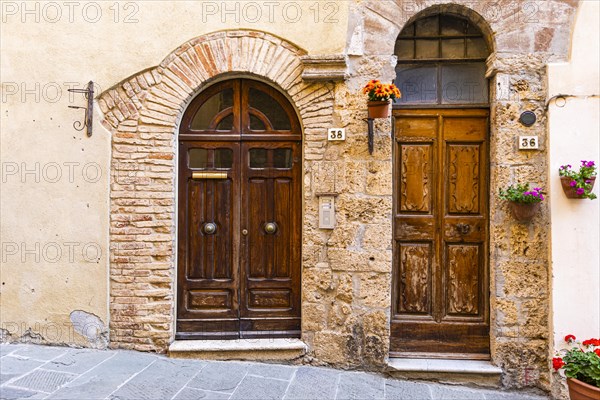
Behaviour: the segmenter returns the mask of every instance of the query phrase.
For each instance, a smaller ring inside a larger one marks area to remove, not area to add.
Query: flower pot
[[[571,187],[569,183],[573,180],[572,179],[568,177],[561,177],[561,185],[565,194],[567,198],[574,199],[583,199],[582,195],[577,194],[577,188],[575,187]],[[594,185],[596,177],[588,178],[590,182],[591,181],[592,190]]]
[[[600,388],[590,385],[581,381],[577,379],[572,378],[568,378],[567,382],[569,390],[570,400],[596,400],[600,399]]]
[[[522,222],[528,222],[535,216],[538,211],[540,207],[540,202],[534,203],[520,203],[509,201],[509,207],[513,216],[517,221]]]
[[[391,101],[367,101],[368,113],[368,118],[388,118],[390,115]]]

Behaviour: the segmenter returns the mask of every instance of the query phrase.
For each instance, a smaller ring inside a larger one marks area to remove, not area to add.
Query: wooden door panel
[[[481,146],[477,144],[468,144],[446,143],[446,159],[448,167],[448,180],[447,184],[448,192],[447,201],[448,199],[447,210],[449,214],[479,214],[481,201],[479,188],[480,186],[480,151]]]
[[[233,217],[239,212],[239,204],[235,201],[239,194],[239,171],[233,166],[240,163],[240,147],[238,143],[181,141],[180,145],[179,174],[178,308],[177,329],[178,337],[193,338],[211,337],[217,335],[232,337],[239,337],[239,310],[238,275],[239,252],[233,245],[239,236],[239,220]],[[226,172],[226,179],[193,179],[193,172]],[[216,229],[212,232],[206,229],[207,224],[214,224]]]
[[[446,246],[446,266],[444,280],[444,289],[446,305],[445,310],[445,318],[448,316],[456,316],[460,317],[469,316],[480,316],[481,298],[480,290],[482,275],[481,267],[482,261],[480,245],[452,244]]]
[[[433,157],[435,152],[434,143],[401,143],[399,147],[400,153],[400,170],[399,195],[398,199],[399,203],[399,211],[403,213],[408,212],[431,213],[433,206],[433,198],[435,194],[432,176]]]
[[[301,158],[301,148],[298,142],[244,142],[242,149],[242,164],[248,167],[242,170],[242,225],[249,233],[242,240],[242,257],[241,268],[243,297],[240,310],[242,336],[259,336],[261,331],[278,331],[278,333],[270,332],[268,336],[279,335],[291,336],[300,334],[300,236],[297,227],[301,222],[301,198],[300,194]],[[267,231],[267,224],[275,224],[276,229],[273,233]]]
[[[187,277],[191,279],[232,279],[234,266],[233,253],[229,247],[233,240],[233,221],[231,217],[231,210],[235,201],[234,196],[235,190],[232,180],[228,178],[223,180],[193,180],[188,183],[188,204],[192,206],[189,211],[189,218],[190,226],[187,239],[190,247],[189,253],[190,257],[187,264],[190,269],[187,273]],[[215,234],[207,234],[202,230],[205,223],[213,222],[217,224],[217,228]]]
[[[429,319],[433,318],[432,298],[433,290],[433,243],[409,243],[401,242],[397,244],[397,251],[399,259],[399,275],[397,291],[398,291],[396,310],[397,314],[410,314],[415,316],[419,316]]]
[[[487,141],[488,110],[427,109],[423,110],[394,110],[395,121],[394,182],[394,241],[393,297],[390,352],[394,355],[466,358],[489,358],[489,297],[487,263],[488,239],[487,182],[488,170]]]

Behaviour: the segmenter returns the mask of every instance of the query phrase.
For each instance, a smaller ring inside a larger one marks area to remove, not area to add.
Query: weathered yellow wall
[[[0,298],[2,334],[15,339],[31,337],[52,342],[74,342],[102,346],[105,342],[102,335],[108,320],[107,304],[110,135],[102,126],[96,125],[91,139],[73,129],[73,122],[82,118],[83,111],[68,109],[70,105],[83,106],[85,101],[81,94],[69,95],[67,88],[81,88],[90,80],[94,81],[97,95],[126,77],[158,64],[179,45],[201,34],[227,29],[244,28],[268,32],[286,39],[311,54],[343,53],[346,45],[349,1],[222,2],[218,1],[142,1],[127,2],[2,2],[0,36],[2,40],[1,77],[1,176],[2,256]],[[91,340],[74,333],[70,315],[75,310],[86,312],[73,314],[78,330],[87,333]]]

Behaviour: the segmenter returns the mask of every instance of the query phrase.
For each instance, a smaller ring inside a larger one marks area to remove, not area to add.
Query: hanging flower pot
[[[567,198],[574,199],[582,199],[587,198],[592,200],[598,197],[592,192],[597,173],[597,169],[594,161],[588,161],[582,160],[580,168],[577,172],[571,169],[572,165],[562,165],[559,169],[559,175],[561,179],[561,185]]]
[[[368,118],[388,118],[390,115],[391,104],[390,101],[367,101],[368,113]]]
[[[595,400],[600,399],[600,388],[593,386],[574,378],[568,378],[567,382],[569,390],[569,395],[571,400]]]
[[[540,203],[520,203],[512,201],[509,204],[509,208],[511,211],[511,213],[516,220],[520,222],[527,222],[531,221],[538,211],[540,207]]]
[[[541,188],[529,189],[529,184],[517,184],[508,186],[505,190],[500,189],[499,194],[500,198],[508,201],[508,205],[512,215],[518,222],[529,222],[537,213],[544,198]]]
[[[583,199],[588,197],[585,194],[585,188],[578,187],[577,181],[569,177],[564,177],[564,175],[561,179],[561,185],[564,192],[567,198],[574,199]],[[593,189],[595,182],[596,177],[592,177],[586,180],[590,183],[587,183],[590,185],[589,192]]]
[[[368,118],[372,119],[379,118],[387,118],[390,116],[391,102],[393,99],[400,98],[401,94],[398,88],[393,83],[387,84],[382,83],[378,80],[370,80],[365,86],[362,91],[367,95],[368,100],[367,104],[368,108]]]

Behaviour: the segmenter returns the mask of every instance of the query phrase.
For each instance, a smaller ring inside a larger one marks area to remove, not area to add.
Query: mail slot
[[[193,172],[192,175],[192,179],[196,180],[209,179],[227,179],[227,172]]]

